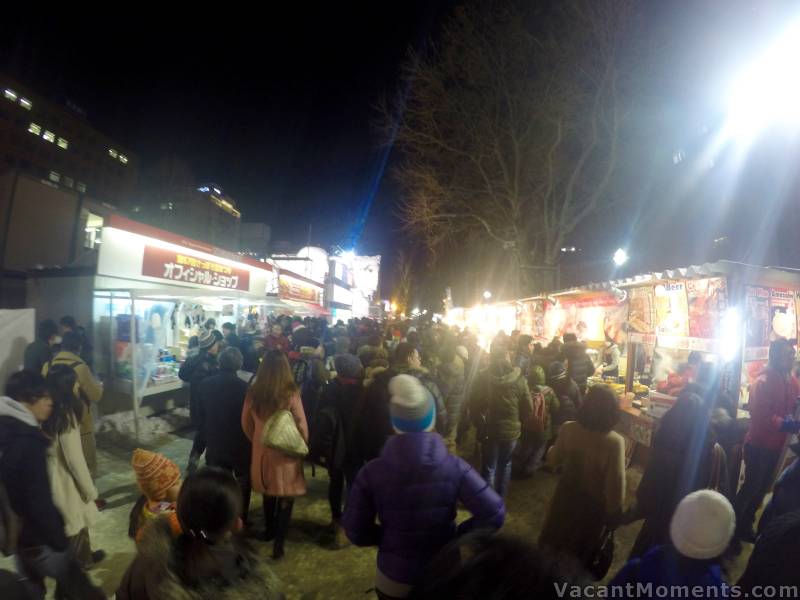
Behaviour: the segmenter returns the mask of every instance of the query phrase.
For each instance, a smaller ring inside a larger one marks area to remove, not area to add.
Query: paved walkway
[[[326,527],[330,520],[327,498],[327,474],[318,468],[315,479],[311,475],[311,469],[307,467],[308,494],[296,502],[284,560],[274,564],[274,570],[281,579],[288,599],[315,600],[373,598],[365,593],[371,588],[374,571],[375,549],[350,547],[340,550],[329,549]],[[101,438],[99,445],[99,472],[105,473],[97,482],[101,495],[110,502],[92,533],[93,547],[105,549],[109,557],[91,573],[93,579],[111,596],[135,553],[134,543],[127,537],[129,511],[139,495],[130,464],[132,445],[120,439]],[[535,542],[542,526],[547,504],[553,492],[557,478],[551,474],[539,472],[529,480],[512,482],[507,500],[508,516],[504,530]],[[191,438],[188,432],[161,435],[147,444],[148,448],[164,453],[184,468],[191,445]],[[612,574],[622,567],[640,527],[639,523],[618,529],[615,562],[611,569]],[[254,495],[251,510],[251,519],[256,530],[263,529],[260,498]],[[640,478],[640,472],[634,468],[628,471],[629,500]],[[271,563],[271,545],[255,541],[258,553]],[[743,557],[730,567],[734,582],[744,567]],[[0,567],[13,569],[13,562],[6,558],[0,562]]]

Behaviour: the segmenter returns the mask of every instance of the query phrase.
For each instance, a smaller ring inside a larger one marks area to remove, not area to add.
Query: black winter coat
[[[381,451],[387,439],[394,434],[390,418],[390,402],[391,398],[388,388],[390,380],[400,372],[390,368],[376,376],[372,383],[365,389],[362,409],[357,417],[356,430],[356,448],[359,456],[365,463],[380,456]]]
[[[571,342],[565,344],[562,351],[567,364],[568,375],[575,381],[581,390],[585,390],[588,378],[594,373],[595,368],[593,363],[586,351],[586,347],[580,343]]]
[[[216,356],[210,354],[203,349],[199,353],[186,359],[180,368],[179,373],[180,379],[190,384],[190,414],[193,428],[201,428],[203,424],[201,414],[201,409],[198,408],[199,397],[198,393],[200,385],[206,378],[217,373],[219,371]]]
[[[341,461],[341,465],[360,465],[358,448],[355,430],[357,423],[357,417],[364,388],[360,380],[343,380],[337,377],[323,388],[318,407],[319,411],[327,407],[331,407],[335,409],[340,420],[345,441],[344,447],[345,451]]]
[[[33,548],[39,546],[47,546],[57,551],[65,551],[69,545],[64,530],[64,520],[53,502],[47,467],[47,452],[50,442],[39,428],[10,415],[6,411],[0,410],[0,453],[0,478],[6,489],[11,507],[23,523],[18,541],[19,548]],[[14,402],[7,398],[0,398],[0,402]]]
[[[41,373],[44,365],[50,361],[54,354],[51,347],[45,342],[41,340],[36,340],[27,346],[24,353],[24,369],[29,370],[35,373]]]
[[[241,417],[248,384],[238,377],[236,373],[222,371],[204,379],[198,389],[199,399],[198,406],[203,424],[203,432],[207,447],[207,461],[232,467],[246,467],[250,464],[251,452],[251,444],[242,430]]]

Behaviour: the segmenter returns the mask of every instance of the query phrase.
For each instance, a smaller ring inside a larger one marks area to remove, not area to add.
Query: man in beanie
[[[179,369],[179,378],[190,384],[190,416],[192,425],[196,430],[187,470],[190,473],[197,469],[200,458],[205,450],[205,442],[202,435],[203,424],[201,410],[199,406],[200,397],[199,390],[203,380],[215,374],[218,370],[217,358],[220,348],[219,340],[215,333],[220,333],[210,330],[203,330],[198,337],[198,353],[187,358]]]
[[[362,463],[359,459],[355,442],[354,428],[363,391],[363,367],[359,359],[351,354],[337,354],[334,359],[336,378],[323,388],[312,428],[310,451],[313,456],[328,469],[330,482],[328,492],[332,520],[331,531],[334,537],[333,544],[337,549],[346,545],[346,538],[341,523],[344,486],[346,482],[348,492],[352,487],[357,473]]]
[[[554,362],[549,367],[547,371],[547,383],[553,390],[559,402],[559,407],[557,412],[553,417],[554,438],[556,436],[561,425],[567,421],[575,420],[578,408],[580,407],[582,399],[582,395],[578,385],[570,376],[562,362]]]
[[[429,372],[422,367],[419,351],[408,342],[402,342],[396,348],[392,357],[391,368],[376,375],[366,390],[363,411],[360,412],[356,436],[359,442],[359,450],[365,461],[378,457],[385,442],[393,432],[389,416],[390,394],[389,383],[394,376],[404,374],[412,376],[422,383],[434,402],[437,420],[436,429],[441,433],[446,431],[446,425],[448,416],[440,388]]]
[[[135,540],[139,532],[145,524],[161,515],[172,515],[175,511],[177,499],[182,482],[179,468],[170,460],[161,454],[137,448],[133,453],[131,462],[136,478],[138,487],[142,495],[132,509],[129,522],[129,536]]]
[[[797,433],[800,428],[800,422],[793,419],[800,390],[800,384],[791,373],[795,358],[794,341],[781,339],[770,343],[768,365],[752,385],[749,397],[750,424],[745,440],[744,450],[745,478],[735,500],[737,519],[737,540],[751,543],[755,541],[753,526],[755,516],[772,484],[778,467],[779,458],[790,433]]]
[[[199,398],[197,408],[201,411],[202,435],[206,445],[206,465],[214,467],[219,467],[233,474],[239,484],[242,494],[242,520],[246,524],[249,510],[251,490],[250,466],[251,460],[251,444],[243,432],[241,425],[241,416],[248,387],[248,383],[241,379],[237,374],[243,364],[243,356],[238,348],[228,347],[220,353],[218,362],[219,372],[204,379],[198,390]]]
[[[499,529],[504,522],[505,508],[503,501],[487,484],[470,465],[458,457],[449,454],[441,436],[433,432],[436,419],[436,410],[432,398],[420,381],[411,375],[398,375],[390,381],[390,421],[396,434],[387,441],[379,457],[361,468],[349,496],[343,520],[348,538],[358,546],[378,546],[376,585],[379,597],[406,598],[431,558],[455,537],[477,528]],[[456,527],[456,511],[460,502],[474,516]]]
[[[728,586],[723,579],[719,559],[728,547],[735,530],[735,513],[729,501],[716,491],[706,489],[691,493],[680,502],[671,520],[669,545],[654,547],[643,556],[629,561],[610,583],[612,595],[614,586],[621,586],[652,583],[653,598],[660,597],[655,593],[658,586],[686,586],[690,589],[695,586],[700,586],[705,590],[717,589],[717,594],[711,596],[712,591],[704,591],[708,597],[727,598]],[[647,598],[637,594],[636,598]]]

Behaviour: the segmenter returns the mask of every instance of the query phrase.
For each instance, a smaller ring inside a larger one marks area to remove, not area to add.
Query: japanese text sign
[[[203,285],[234,290],[249,291],[249,270],[239,268],[193,256],[189,254],[147,245],[144,249],[142,268],[142,275],[178,282]]]

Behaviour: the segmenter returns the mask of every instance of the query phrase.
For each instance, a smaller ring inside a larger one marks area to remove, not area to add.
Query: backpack
[[[314,415],[316,411],[316,406],[318,398],[319,390],[313,380],[313,371],[310,359],[303,358],[299,358],[292,362],[291,367],[293,378],[300,391],[301,398],[304,410],[307,415]]]
[[[530,432],[541,433],[544,431],[547,420],[547,408],[544,393],[540,391],[532,392],[532,412],[525,425],[525,430]]]
[[[309,442],[309,451],[308,460],[325,468],[341,468],[346,450],[343,426],[338,410],[331,405],[320,409],[314,417],[312,431]]]
[[[18,537],[21,527],[21,521],[12,508],[8,496],[5,485],[0,479],[0,553],[7,557],[16,554]],[[0,452],[0,462],[3,456]]]

